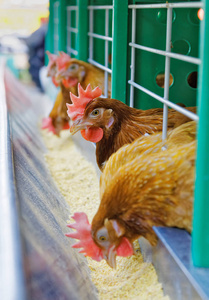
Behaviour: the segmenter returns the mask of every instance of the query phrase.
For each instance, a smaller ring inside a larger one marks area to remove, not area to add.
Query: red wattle
[[[100,141],[103,137],[103,132],[102,128],[97,128],[91,127],[84,130],[81,130],[81,133],[82,137],[88,141],[90,141],[96,143]]]
[[[76,78],[69,78],[67,79],[63,79],[62,81],[63,85],[67,88],[74,86],[78,83],[78,79]]]
[[[127,238],[123,237],[121,242],[116,251],[117,251],[117,255],[120,256],[125,257],[133,255],[134,251],[133,253],[133,247],[129,240]]]

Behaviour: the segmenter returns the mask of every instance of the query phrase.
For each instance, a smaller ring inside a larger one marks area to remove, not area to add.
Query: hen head
[[[86,71],[85,67],[82,63],[82,62],[76,59],[71,59],[67,61],[66,62],[66,63],[60,67],[58,67],[57,80],[62,80],[63,85],[67,88],[69,88],[73,86],[77,86],[78,83],[83,81],[85,77],[86,73]]]
[[[67,104],[68,110],[68,114],[71,119],[70,128],[70,133],[74,134],[79,131],[81,131],[82,136],[87,140],[95,143],[99,142],[102,138],[105,130],[110,130],[115,120],[113,111],[108,104],[108,100],[103,98],[98,98],[96,97],[101,96],[102,92],[98,87],[96,89],[92,90],[89,84],[86,90],[82,89],[81,85],[78,85],[79,98],[71,93],[71,98],[73,105]],[[86,94],[90,92],[90,91],[99,91],[93,94],[90,93],[88,99],[86,98]],[[72,117],[72,111],[74,115]],[[73,104],[76,103],[76,105]]]
[[[96,229],[94,229],[96,224],[93,219],[92,226],[92,237],[96,245],[101,249],[102,249],[103,256],[106,260],[109,265],[114,268],[116,267],[116,256],[124,256],[124,257],[132,255],[134,253],[132,243],[124,236],[125,232],[125,228],[116,220],[110,220],[106,218],[103,225]]]
[[[104,258],[112,268],[116,268],[116,255],[125,257],[133,255],[133,249],[132,245],[126,237],[122,237],[122,233],[121,229],[118,225],[117,222],[105,220],[105,224],[100,229],[93,233],[87,217],[85,213],[75,213],[72,218],[77,222],[66,226],[77,230],[77,232],[68,233],[66,236],[80,240],[71,247],[76,248],[82,248],[79,252],[84,254],[85,256],[89,256],[93,259],[100,262]],[[114,235],[115,229],[116,231]]]

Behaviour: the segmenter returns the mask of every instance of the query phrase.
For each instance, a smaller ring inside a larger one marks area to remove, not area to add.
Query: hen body
[[[106,165],[100,179],[100,197],[101,201],[97,212],[93,219],[91,226],[85,213],[76,213],[73,217],[76,223],[67,226],[78,231],[66,235],[72,238],[76,238],[80,241],[72,247],[78,248],[82,248],[82,252],[98,261],[104,258],[111,267],[116,268],[116,255],[123,256],[129,256],[133,254],[133,241],[141,236],[145,237],[152,245],[156,244],[157,238],[153,230],[153,226],[166,226],[184,228],[191,233],[192,227],[193,195],[194,189],[194,171],[195,165],[196,143],[195,137],[196,133],[196,123],[193,121],[184,124],[170,131],[167,139],[162,141],[161,134],[157,133],[152,135],[139,138],[132,143],[121,147],[116,153],[111,156]]]
[[[103,170],[104,165],[111,155],[117,151],[121,147],[126,144],[129,144],[139,137],[144,135],[162,131],[163,115],[163,109],[159,108],[143,110],[132,108],[117,100],[113,99],[96,98],[87,105],[82,119],[71,127],[74,132],[85,129],[85,133],[82,134],[84,138],[91,141],[91,136],[90,132],[99,128],[103,130],[103,135],[101,139],[96,142],[96,151],[97,163],[100,169]],[[182,124],[192,120],[172,109],[171,108],[168,113],[168,128],[171,129],[177,127]],[[188,110],[192,112],[196,112],[196,107],[189,107]],[[97,116],[94,115],[95,111],[98,111]]]
[[[171,149],[179,146],[186,145],[196,140],[196,121],[190,121],[190,122],[183,124],[176,128],[168,131],[168,136],[166,140],[162,140],[162,133],[157,133],[145,137],[143,136],[135,140],[135,141],[120,148],[115,155],[111,156],[100,178],[100,197],[102,197],[104,191],[108,185],[112,178],[119,168],[135,159],[137,157],[138,159],[142,158],[146,155],[159,153],[167,149]]]
[[[60,83],[60,91],[58,94],[51,112],[49,116],[52,118],[52,123],[56,130],[58,135],[60,131],[66,127],[70,119],[67,113],[66,103],[72,103],[70,97],[70,92],[77,96],[78,94],[77,86],[79,82],[84,89],[85,89],[89,83],[94,87],[99,85],[102,89],[104,94],[104,72],[90,64],[76,59],[69,59],[65,64],[65,65],[60,72],[58,70],[58,80]],[[110,93],[110,79],[109,81],[109,95]]]
[[[151,142],[151,138],[153,138],[155,146],[152,151],[143,151],[140,155],[135,158],[132,157],[132,148],[130,151],[131,159],[126,162],[123,160],[125,156],[122,150],[124,148],[126,153],[132,145],[128,145],[122,148],[117,152],[111,156],[106,165],[100,183],[102,188],[100,205],[97,212],[92,221],[92,236],[96,244],[104,251],[113,253],[121,243],[122,238],[127,238],[131,243],[136,239],[142,236],[149,240],[152,245],[156,244],[157,238],[152,228],[154,226],[165,226],[183,228],[191,233],[192,227],[193,197],[194,187],[194,176],[196,145],[196,140],[189,143],[171,147],[163,151],[160,150],[162,141],[157,144],[158,134],[155,134],[149,137],[144,137],[145,142]],[[122,164],[119,166],[120,154],[122,158]],[[142,139],[138,139],[140,148],[140,144]],[[109,265],[115,265],[111,261]],[[136,147],[136,140],[134,143]],[[114,160],[117,161],[115,165]]]
[[[66,111],[66,103],[71,103],[71,100],[69,95],[69,91],[64,87],[62,83],[60,83],[60,90],[57,95],[55,102],[51,111],[49,115],[52,121],[52,124],[55,129],[56,134],[59,136],[61,130],[66,129],[64,128],[68,129],[69,127],[68,122],[69,124],[69,118]]]

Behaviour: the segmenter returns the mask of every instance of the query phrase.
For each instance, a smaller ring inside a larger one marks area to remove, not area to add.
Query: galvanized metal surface
[[[24,288],[23,260],[22,257],[22,248],[19,225],[18,222],[18,206],[15,187],[15,183],[13,165],[13,152],[11,140],[11,131],[6,103],[4,83],[3,78],[4,63],[1,59],[0,64],[0,128],[1,132],[0,137],[0,206],[1,204],[0,213],[0,294],[1,299],[8,300],[22,300],[26,299],[26,292]]]
[[[168,228],[158,227],[154,228],[160,240],[156,248],[153,249],[152,259],[155,267],[158,273],[159,280],[162,282],[165,293],[169,295],[172,300],[193,300],[200,299],[209,300],[209,269],[194,267],[191,256],[191,236],[186,231],[175,228]]]
[[[4,237],[6,231],[10,230],[12,244],[8,244],[6,253],[1,253],[1,258],[7,262],[7,268],[1,268],[3,279],[0,284],[5,284],[3,291],[7,289],[8,293],[15,293],[13,298],[7,294],[1,299],[8,300],[20,300],[24,299],[24,294],[27,290],[27,299],[33,300],[82,299],[97,299],[96,290],[90,279],[89,270],[87,266],[86,259],[80,255],[75,250],[71,248],[70,239],[67,239],[64,235],[67,231],[66,223],[70,214],[70,209],[56,187],[46,166],[44,158],[45,147],[42,141],[38,125],[41,117],[47,114],[48,105],[47,98],[42,95],[35,89],[22,86],[7,72],[6,76],[7,98],[10,114],[13,132],[12,143],[14,151],[14,162],[15,178],[16,184],[13,182],[8,182],[10,190],[16,188],[17,201],[20,212],[19,220],[16,220],[17,216],[16,211],[12,216],[8,215],[5,218],[11,226],[9,228],[5,222],[0,228],[0,236]],[[24,268],[20,265],[19,260],[15,258],[19,252],[19,244],[22,239],[23,245],[23,260]],[[25,279],[25,286],[19,282],[24,269]],[[8,278],[7,273],[12,267],[15,275]],[[21,231],[21,240],[17,233],[18,229],[17,222],[19,223]],[[5,258],[12,252],[15,257],[11,256],[11,261]],[[10,242],[10,236],[8,236],[6,242]],[[12,170],[11,164],[8,169]]]

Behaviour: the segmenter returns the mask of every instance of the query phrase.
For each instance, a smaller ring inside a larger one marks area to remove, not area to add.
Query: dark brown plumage
[[[163,109],[159,108],[143,110],[132,108],[119,101],[114,99],[97,98],[88,103],[84,112],[84,116],[75,124],[73,124],[73,132],[85,129],[86,133],[85,136],[83,133],[84,138],[91,141],[92,135],[89,139],[88,134],[92,129],[102,128],[103,132],[103,138],[96,142],[96,154],[98,166],[102,170],[106,161],[108,160],[111,155],[124,145],[132,142],[136,139],[145,134],[152,134],[156,132],[162,131],[163,115]],[[168,114],[168,128],[170,129],[178,126],[191,120],[171,108]],[[196,107],[187,108],[189,111],[196,112]]]

